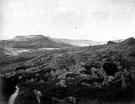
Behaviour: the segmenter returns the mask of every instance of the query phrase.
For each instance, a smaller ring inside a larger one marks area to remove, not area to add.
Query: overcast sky
[[[43,35],[52,37],[57,38],[81,39],[86,39],[100,41],[116,39],[121,39],[131,37],[135,37],[135,0],[0,0],[0,39],[7,39],[12,38],[18,35],[32,35],[43,34]]]

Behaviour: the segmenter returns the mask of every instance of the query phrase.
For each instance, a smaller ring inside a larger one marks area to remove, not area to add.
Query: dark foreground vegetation
[[[130,38],[120,43],[109,42],[107,45],[92,46],[73,49],[67,49],[47,51],[39,52],[27,53],[20,56],[12,57],[8,57],[5,59],[1,59],[0,64],[1,62],[1,78],[2,84],[1,88],[2,94],[1,96],[2,100],[7,102],[10,97],[15,91],[15,86],[18,86],[20,88],[19,93],[15,100],[14,104],[37,104],[39,103],[36,99],[36,94],[35,96],[34,90],[40,91],[42,94],[40,98],[40,103],[43,104],[70,104],[74,102],[69,102],[65,100],[69,97],[72,97],[76,99],[76,104],[133,104],[135,96],[135,54],[135,40],[132,38]],[[66,101],[62,102],[59,101]]]

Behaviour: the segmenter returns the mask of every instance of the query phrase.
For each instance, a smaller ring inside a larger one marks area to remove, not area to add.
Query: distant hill
[[[0,52],[1,56],[7,55],[10,56],[15,56],[19,55],[23,53],[30,53],[34,51],[48,50],[59,49],[63,48],[67,48],[76,47],[70,44],[60,42],[62,43],[58,43],[50,39],[48,39],[50,38],[42,35],[30,35],[28,36],[16,36],[15,38],[7,40],[1,40],[0,43],[0,48],[1,48]]]
[[[27,36],[16,36],[15,38],[7,40],[1,40],[0,43],[1,51],[0,49],[0,54],[2,54],[1,56],[7,55],[12,56],[16,56],[27,52],[27,53],[31,52],[30,53],[37,50],[40,51],[44,49],[45,50],[49,50],[65,48],[69,48],[80,47],[87,46],[104,45],[102,44],[114,45],[114,43],[128,44],[133,44],[135,39],[131,38],[127,40],[126,39],[126,43],[122,40],[118,40],[108,41],[109,42],[105,41],[101,41],[85,40],[81,40],[65,39],[51,38],[51,37],[40,35],[29,35]],[[120,43],[123,41],[125,43]],[[128,41],[130,42],[127,42]]]
[[[107,41],[101,41],[85,40],[78,40],[68,39],[52,38],[47,36],[39,35],[29,35],[27,36],[16,36],[15,38],[8,40],[1,40],[0,42],[0,46],[3,47],[21,48],[28,49],[46,48],[59,48],[70,47],[77,46],[81,47],[83,46],[87,46],[102,45],[107,43]],[[122,41],[123,40],[113,40],[113,41],[118,43]]]
[[[72,47],[72,45],[61,43],[57,43],[49,39],[49,38],[42,35],[31,35],[27,36],[18,36],[12,39],[8,40],[4,40],[0,42],[0,46],[5,47],[20,48],[30,49],[45,48],[57,48],[68,47]]]

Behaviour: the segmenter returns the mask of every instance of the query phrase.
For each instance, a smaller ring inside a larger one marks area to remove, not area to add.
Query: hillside
[[[77,100],[77,104],[89,104],[93,101],[98,101],[103,103],[101,104],[105,104],[108,102],[112,102],[115,104],[126,102],[128,104],[134,100],[135,82],[135,38],[129,38],[118,43],[110,41],[107,44],[101,45],[82,47],[63,48],[58,50],[52,50],[44,51],[46,50],[38,51],[34,51],[31,53],[25,53],[22,55],[9,57],[4,59],[5,60],[0,60],[1,79],[2,78],[4,83],[2,89],[3,87],[3,100],[4,98],[8,99],[13,92],[8,90],[14,88],[16,84],[20,86],[20,88],[25,89],[24,92],[28,93],[27,90],[31,91],[31,88],[40,90],[44,94],[48,94],[52,102],[52,97],[56,97],[60,99],[63,99],[69,96],[74,96]],[[17,99],[28,97],[28,94],[24,96],[20,94]],[[21,41],[17,37],[16,41]],[[6,86],[8,84],[11,86]]]

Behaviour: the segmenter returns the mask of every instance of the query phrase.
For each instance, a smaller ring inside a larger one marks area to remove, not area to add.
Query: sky
[[[0,39],[10,39],[16,36],[24,35],[42,35],[49,36],[55,38],[78,39],[85,39],[89,40],[102,41],[120,39],[124,39],[130,37],[135,37],[135,0],[0,0]]]

